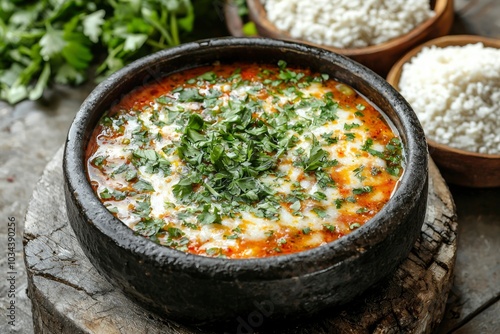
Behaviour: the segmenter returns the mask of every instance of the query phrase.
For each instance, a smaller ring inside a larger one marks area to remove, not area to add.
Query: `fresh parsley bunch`
[[[192,31],[195,17],[193,6],[190,0],[44,0],[37,1],[21,0],[0,0],[0,98],[12,104],[28,98],[32,100],[40,99],[46,87],[52,83],[69,84],[79,84],[85,81],[90,73],[89,66],[96,64],[95,75],[98,81],[114,72],[133,60],[148,54],[180,43],[183,36]]]

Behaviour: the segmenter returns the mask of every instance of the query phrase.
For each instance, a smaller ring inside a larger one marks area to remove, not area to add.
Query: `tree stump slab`
[[[317,317],[293,324],[279,324],[272,327],[252,327],[253,319],[242,319],[240,325],[222,330],[194,328],[156,315],[133,303],[98,274],[81,249],[67,218],[63,188],[62,161],[62,147],[46,168],[33,194],[26,217],[24,237],[25,260],[28,276],[28,294],[32,301],[33,320],[36,333],[160,333],[175,334],[202,333],[282,333],[297,334],[348,333],[430,333],[437,327],[443,316],[449,291],[451,287],[456,253],[457,223],[455,207],[449,191],[433,162],[430,163],[430,177],[428,207],[425,221],[420,236],[408,257],[391,276],[376,285],[355,301],[340,308],[325,311]]]

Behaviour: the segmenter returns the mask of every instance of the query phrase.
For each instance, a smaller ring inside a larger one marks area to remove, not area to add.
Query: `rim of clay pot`
[[[244,38],[228,37],[188,43],[141,58],[115,73],[96,87],[83,103],[69,130],[64,155],[64,173],[68,188],[81,214],[89,224],[93,224],[110,242],[129,251],[145,261],[155,263],[158,268],[168,267],[169,271],[177,270],[196,276],[211,277],[224,280],[244,280],[256,278],[270,280],[288,278],[325,271],[344,261],[353,259],[384,240],[393,228],[404,222],[407,212],[416,205],[421,192],[425,190],[427,175],[427,148],[423,131],[412,109],[400,94],[382,78],[367,68],[345,57],[323,49],[299,43],[262,38]],[[404,144],[406,165],[405,170],[389,202],[366,224],[339,239],[312,249],[290,254],[262,258],[238,259],[213,258],[187,253],[157,244],[139,235],[112,215],[99,200],[88,182],[84,159],[89,137],[98,120],[106,110],[123,96],[131,91],[130,86],[133,81],[136,87],[149,80],[182,70],[204,65],[196,62],[197,55],[231,49],[280,49],[286,61],[287,53],[296,53],[320,64],[324,62],[335,63],[338,71],[334,77],[345,82],[339,76],[360,80],[364,86],[375,88],[379,93],[380,101],[385,101],[392,107],[399,118],[395,125]],[[163,73],[162,64],[186,57],[193,60],[183,68],[174,68]]]

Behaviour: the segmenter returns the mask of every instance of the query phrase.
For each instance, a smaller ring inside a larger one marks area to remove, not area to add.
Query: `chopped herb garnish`
[[[326,210],[319,208],[313,208],[313,210],[312,211],[321,218],[326,218],[328,216],[326,212]]]
[[[128,170],[125,175],[125,179],[126,181],[130,181],[134,180],[137,176],[137,171],[135,170]]]
[[[354,172],[356,178],[357,178],[361,181],[365,180],[366,178],[366,177],[362,175],[362,173],[365,167],[366,166],[362,165],[352,171]]]
[[[267,231],[263,234],[267,235],[265,236],[269,238],[273,236],[274,235],[274,231],[272,230],[268,230],[270,231]]]
[[[174,238],[174,239],[182,237],[185,233],[180,229],[175,227],[169,227],[167,230],[168,233],[170,238]]]
[[[381,170],[377,167],[372,167],[370,171],[370,173],[372,176],[376,176],[380,174],[381,172]]]
[[[358,223],[353,223],[349,225],[350,230],[353,230],[359,228],[361,225]]]
[[[353,196],[349,196],[347,197],[346,197],[345,201],[349,202],[350,203],[356,203],[357,201],[355,197]]]
[[[147,237],[151,237],[157,234],[164,225],[164,221],[161,219],[154,219],[148,218],[150,219],[144,219],[142,220],[134,226],[134,231],[135,231],[140,234]]]
[[[363,207],[364,208],[361,208],[357,210],[356,211],[357,214],[361,214],[366,213],[369,211],[368,209]]]
[[[322,171],[317,171],[316,174],[317,182],[318,186],[322,189],[324,189],[328,187],[334,187],[335,185],[335,181],[331,178],[330,174],[326,173]]]
[[[170,162],[158,154],[155,150],[149,149],[138,149],[132,152],[132,164],[137,167],[146,166],[146,173],[152,174],[157,173],[161,171],[166,175],[170,175]]]
[[[204,96],[201,95],[198,88],[183,88],[179,93],[179,97],[178,95],[177,101],[182,102],[201,102],[204,100]]]
[[[206,254],[210,256],[213,256],[222,255],[222,249],[220,248],[212,247],[214,248],[210,248],[206,250]]]
[[[351,124],[345,123],[344,124],[344,130],[349,131],[353,129],[354,128],[360,127],[360,124],[354,123],[349,123]]]
[[[354,188],[353,191],[354,194],[358,195],[366,193],[368,193],[372,192],[373,188],[370,186],[363,186],[365,187],[358,188]]]
[[[391,175],[395,176],[399,176],[401,172],[402,168],[403,159],[402,150],[402,144],[399,138],[393,137],[385,147],[384,152],[377,151],[373,149],[371,149],[372,141],[368,141],[362,146],[362,150],[366,151],[372,155],[380,158],[386,161],[387,166],[386,171]]]
[[[198,80],[205,80],[211,82],[215,82],[216,78],[217,80],[217,75],[212,71],[210,71],[198,76]]]
[[[146,192],[150,192],[154,191],[154,189],[152,185],[147,181],[141,179],[133,185],[134,189],[140,192],[144,191]]]
[[[106,158],[105,156],[97,156],[99,157],[95,157],[92,161],[93,164],[98,167],[101,166],[102,166],[103,163]]]
[[[106,208],[112,213],[113,213],[117,214],[119,211],[117,207],[111,206],[107,206]]]
[[[113,199],[117,201],[123,200],[126,196],[126,193],[117,190],[111,191],[107,188],[99,194],[101,199],[105,200],[109,199]]]
[[[344,133],[345,137],[347,141],[352,141],[354,140],[356,136],[355,133]]]
[[[115,176],[116,174],[120,174],[128,170],[129,168],[130,167],[126,164],[122,164],[111,173],[112,176]]]
[[[301,205],[300,201],[296,201],[289,207],[294,211],[299,211],[301,207]]]
[[[290,67],[282,60],[275,67],[258,64],[239,64],[227,69],[216,63],[206,71],[192,70],[177,73],[174,80],[167,78],[151,90],[155,96],[131,107],[103,117],[103,141],[107,144],[94,151],[90,171],[102,174],[111,183],[97,185],[99,198],[115,213],[125,214],[128,206],[132,221],[139,221],[132,229],[153,241],[175,249],[209,256],[236,257],[243,255],[236,250],[254,248],[255,254],[274,255],[296,251],[302,243],[300,238],[306,238],[313,242],[322,242],[340,237],[336,221],[350,220],[355,211],[357,222],[349,224],[350,229],[359,228],[374,212],[369,210],[380,205],[371,203],[387,188],[380,186],[373,188],[366,184],[379,184],[402,173],[402,146],[398,137],[386,142],[389,128],[368,103],[350,87],[336,82],[325,84],[330,76]],[[252,242],[241,247],[254,227],[250,225],[262,219],[277,226],[266,230],[258,247]],[[208,246],[200,235],[208,229],[218,230],[217,247]],[[318,231],[310,229],[310,219],[325,222]],[[375,125],[380,127],[383,135],[376,136],[370,127]],[[108,144],[117,144],[122,151],[107,149]],[[293,224],[280,225],[283,218]],[[313,232],[314,238],[304,237]]]
[[[217,224],[221,222],[221,217],[219,213],[219,210],[215,207],[213,205],[212,209],[211,206],[207,204],[204,208],[202,213],[198,216],[198,222],[203,225],[213,224]]]
[[[132,138],[134,143],[145,144],[146,144],[150,141],[149,132],[148,130],[139,130],[132,133]]]
[[[331,137],[333,136],[333,132],[328,132],[330,133],[325,133],[321,134],[321,138],[325,140],[326,145],[330,145],[335,144],[338,142],[338,138],[336,137]]]
[[[317,191],[316,193],[315,191],[315,193],[311,195],[311,198],[318,201],[322,201],[326,199],[327,199],[327,195],[325,193]]]
[[[108,189],[103,190],[105,191],[100,192],[100,194],[99,194],[101,199],[110,199],[112,198],[112,194],[110,193]]]
[[[337,198],[339,199],[335,199],[334,204],[335,202],[336,209],[340,209],[342,206],[343,202],[345,202],[345,200],[343,199]]]
[[[328,224],[323,224],[323,227],[329,231],[331,232],[335,232],[336,228],[334,225]]]
[[[133,211],[136,214],[143,218],[147,218],[149,215],[151,211],[151,209],[150,198],[148,197],[143,201],[138,201]]]
[[[314,171],[321,167],[325,164],[328,153],[324,150],[322,148],[315,136],[313,134],[312,139],[312,145],[307,159],[304,159],[297,162],[297,165],[302,167],[306,172],[310,171]]]

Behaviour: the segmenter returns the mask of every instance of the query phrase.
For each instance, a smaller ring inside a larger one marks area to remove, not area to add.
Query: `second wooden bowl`
[[[431,139],[427,139],[430,154],[437,165],[446,181],[458,185],[472,187],[500,187],[500,154],[482,154],[458,149],[445,145],[439,143]],[[489,47],[500,48],[500,40],[488,38],[480,36],[466,35],[451,35],[435,39],[427,42],[415,48],[402,57],[392,68],[387,77],[387,81],[394,87],[399,90],[399,82],[403,69],[403,65],[407,63],[425,47],[434,45],[438,47],[457,46],[463,46],[469,44],[481,43]]]
[[[430,0],[431,8],[435,11],[435,15],[408,33],[399,37],[380,44],[359,48],[343,49],[317,44],[303,40],[298,40],[291,37],[288,32],[277,29],[275,25],[268,20],[265,9],[260,0],[247,0],[248,9],[250,18],[255,24],[259,34],[264,37],[268,37],[280,39],[296,41],[326,49],[349,57],[354,60],[359,62],[373,70],[384,77],[391,67],[404,53],[420,43],[424,42],[430,39],[442,36],[447,34],[451,28],[453,21],[454,13],[453,0]],[[228,19],[228,27],[230,24],[230,19]]]

